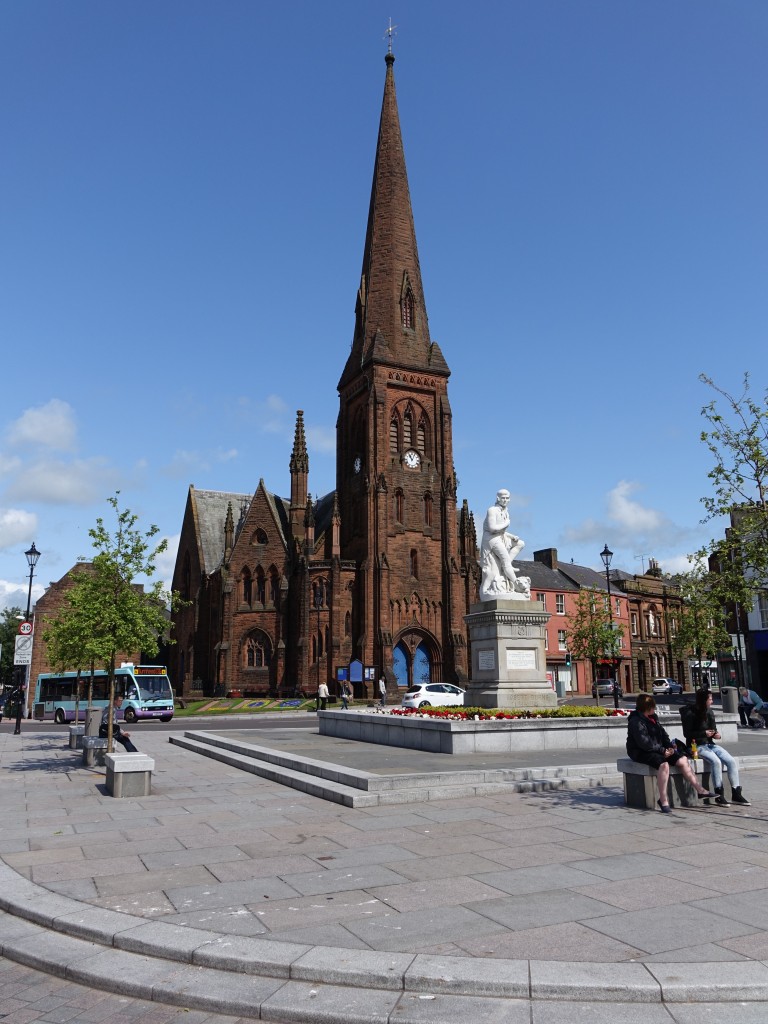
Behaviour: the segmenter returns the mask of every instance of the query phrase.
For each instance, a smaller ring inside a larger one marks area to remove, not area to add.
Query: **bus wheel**
[[[131,707],[127,707],[124,713],[124,719],[128,724],[134,723],[137,719],[137,717],[135,709]]]
[[[55,722],[58,724],[64,724],[66,721],[65,711],[61,708],[57,708],[55,712]]]

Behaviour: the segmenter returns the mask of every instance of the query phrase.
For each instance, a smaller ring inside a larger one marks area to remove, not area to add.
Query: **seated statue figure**
[[[496,503],[489,508],[484,519],[480,558],[479,562],[482,573],[480,592],[481,601],[503,598],[509,599],[530,600],[530,577],[518,576],[512,562],[524,546],[523,540],[508,531],[510,520],[507,508],[510,498],[510,491],[501,488],[496,495]]]

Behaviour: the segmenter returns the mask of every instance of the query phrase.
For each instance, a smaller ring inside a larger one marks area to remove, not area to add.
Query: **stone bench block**
[[[144,753],[138,752],[130,752],[106,754],[107,775],[106,780],[108,792],[116,798],[131,797],[144,797],[151,795],[151,778],[155,765],[154,760]]]
[[[617,771],[623,774],[625,802],[627,806],[649,809],[656,809],[659,796],[656,778],[656,769],[626,757],[617,759]],[[693,807],[698,805],[699,799],[693,787],[689,784],[676,766],[670,766],[670,776],[667,797],[671,806]],[[701,759],[689,760],[697,775],[704,774],[704,763]]]
[[[70,749],[82,749],[85,732],[85,725],[71,725],[69,728],[69,745]]]
[[[86,766],[91,767],[97,765],[104,766],[108,740],[105,738],[85,735],[82,740],[83,762]]]

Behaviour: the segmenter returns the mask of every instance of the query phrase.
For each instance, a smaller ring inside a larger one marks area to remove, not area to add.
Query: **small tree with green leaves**
[[[67,609],[46,633],[46,640],[51,645],[59,662],[66,661],[71,668],[81,668],[92,663],[102,665],[109,675],[109,705],[108,750],[112,750],[112,716],[116,659],[120,652],[141,651],[151,657],[157,653],[160,639],[170,624],[164,611],[168,605],[174,606],[179,597],[163,590],[162,583],[156,580],[146,591],[139,580],[154,576],[156,559],[166,548],[166,541],[153,544],[159,528],[153,525],[143,532],[137,528],[138,517],[128,509],[120,509],[118,492],[108,500],[115,514],[117,524],[111,534],[100,517],[89,531],[96,552],[89,571],[73,572],[74,585],[67,595]]]
[[[574,611],[570,618],[566,633],[568,648],[572,656],[578,660],[585,660],[591,662],[593,682],[597,680],[597,662],[602,657],[609,657],[613,665],[618,656],[623,629],[620,625],[611,622],[610,610],[606,605],[606,594],[596,588],[589,587],[579,590]]]
[[[701,432],[701,439],[713,456],[714,464],[708,475],[713,484],[713,493],[701,499],[706,511],[704,523],[725,516],[731,520],[725,539],[716,540],[698,554],[699,558],[715,555],[718,567],[717,589],[723,602],[738,603],[748,608],[752,606],[756,593],[768,585],[768,388],[762,402],[751,395],[749,374],[745,372],[741,396],[734,396],[703,374],[698,378],[721,396],[703,407],[702,414],[710,426]]]
[[[23,617],[21,608],[15,606],[5,608],[0,616],[0,643],[2,647],[0,659],[0,683],[4,685],[11,684],[13,677],[13,667],[15,652],[15,644],[18,633],[19,621]]]
[[[703,679],[702,660],[705,655],[709,661],[715,659],[718,652],[731,647],[731,638],[726,626],[723,608],[723,598],[719,588],[719,580],[717,576],[709,572],[701,557],[693,558],[691,570],[675,576],[675,581],[679,587],[681,600],[677,630],[671,641],[676,654],[687,655],[693,651],[699,665],[699,681]]]

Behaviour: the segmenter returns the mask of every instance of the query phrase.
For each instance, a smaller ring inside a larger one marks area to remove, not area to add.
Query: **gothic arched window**
[[[260,631],[257,631],[248,638],[245,645],[245,666],[249,668],[265,668],[269,667],[271,660],[271,643],[267,635]]]
[[[403,449],[409,449],[412,445],[413,424],[411,412],[407,411],[403,418]]]
[[[414,299],[412,290],[409,285],[401,300],[401,317],[403,327],[410,329],[414,328]]]
[[[351,614],[347,611],[345,615],[344,624],[344,630],[345,636],[349,636],[351,632]]]
[[[275,608],[279,608],[280,588],[280,577],[274,565],[270,570],[270,600]]]
[[[399,451],[399,426],[397,417],[393,417],[390,424],[390,453],[396,453]]]
[[[430,494],[425,494],[424,499],[424,525],[428,527],[432,527],[432,498]]]
[[[265,602],[265,577],[263,569],[258,566],[256,573],[256,601],[263,605]]]
[[[241,573],[241,594],[243,603],[249,604],[250,606],[252,599],[252,579],[251,574],[248,568],[244,568]]]
[[[398,489],[395,493],[394,498],[394,513],[396,522],[400,523],[404,523],[404,497],[402,489]]]
[[[411,549],[410,554],[410,573],[412,577],[418,579],[418,553],[416,549]]]

